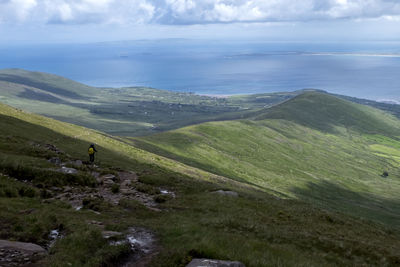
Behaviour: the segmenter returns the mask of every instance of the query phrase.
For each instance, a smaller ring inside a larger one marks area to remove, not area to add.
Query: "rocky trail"
[[[135,200],[151,210],[160,212],[159,203],[155,200],[161,196],[172,198],[176,195],[165,189],[154,187],[140,182],[136,173],[130,171],[105,169],[77,159],[73,159],[55,146],[47,143],[43,148],[54,152],[59,155],[63,155],[64,161],[59,157],[50,158],[48,161],[54,165],[53,171],[75,175],[84,172],[92,177],[97,181],[94,187],[71,185],[60,187],[51,187],[45,189],[50,197],[43,200],[45,202],[51,202],[55,200],[59,200],[68,203],[78,212],[83,209],[91,210],[96,213],[101,213],[89,205],[90,201],[97,200],[108,203],[115,206],[119,204],[122,199]],[[103,237],[109,241],[111,245],[129,244],[131,251],[130,255],[126,259],[122,260],[121,266],[127,267],[134,266],[147,266],[153,256],[157,254],[159,250],[154,233],[146,229],[132,227],[122,232],[105,231],[103,222],[99,221],[90,221],[87,223],[93,225],[101,230]],[[16,242],[5,240],[0,240],[0,266],[35,266],[34,263],[46,256],[51,248],[59,239],[64,237],[62,232],[57,229],[53,229],[49,234],[49,241],[45,248],[32,243]],[[10,177],[28,184],[35,187],[34,184],[19,177]]]
[[[90,210],[98,214],[102,212],[91,203],[105,202],[116,207],[123,200],[134,200],[153,211],[159,212],[163,211],[159,204],[167,199],[176,197],[175,193],[165,188],[160,188],[142,183],[135,172],[118,169],[103,168],[71,157],[51,144],[41,145],[34,142],[32,145],[55,153],[58,157],[53,157],[48,160],[53,166],[52,171],[72,175],[84,174],[92,177],[96,182],[94,186],[69,185],[65,186],[45,188],[47,196],[42,202],[47,203],[57,200],[68,203],[77,212],[84,210]],[[155,234],[145,228],[132,227],[120,232],[106,230],[103,221],[92,220],[87,223],[100,230],[104,239],[108,240],[110,245],[129,245],[131,253],[114,265],[116,266],[129,267],[140,267],[149,266],[152,260],[160,251]],[[4,240],[0,240],[0,267],[23,266],[37,266],[37,262],[47,255],[58,240],[66,236],[61,229],[53,229],[48,235],[48,244],[43,247],[36,244]],[[194,259],[187,266],[193,267],[198,266],[211,266],[220,267],[224,266],[241,267],[245,265],[235,262],[201,259]],[[212,193],[234,197],[238,196],[237,192],[219,190]],[[18,180],[35,187],[33,183],[20,177],[13,177],[3,174],[1,175]],[[26,212],[33,212],[28,210]]]
[[[84,205],[84,199],[100,199],[108,202],[113,205],[118,205],[121,199],[130,199],[138,201],[151,210],[160,211],[158,205],[154,199],[154,195],[139,191],[136,187],[142,185],[138,182],[138,178],[136,174],[132,172],[121,171],[116,174],[107,174],[101,175],[96,171],[90,172],[96,179],[98,185],[94,188],[86,187],[78,187],[66,186],[62,188],[53,188],[52,191],[55,199],[61,200],[69,203],[75,210],[80,210]],[[157,193],[162,194],[160,189],[153,189]]]

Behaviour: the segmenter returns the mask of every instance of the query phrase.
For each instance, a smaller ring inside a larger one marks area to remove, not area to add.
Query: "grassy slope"
[[[335,127],[346,128],[347,131],[354,131],[362,133],[377,133],[392,136],[399,135],[400,125],[400,121],[392,116],[376,109],[363,105],[356,104],[324,93],[314,92],[308,92],[283,103],[277,107],[266,110],[260,115],[255,118],[256,120],[271,119],[283,119],[288,121],[292,121],[298,124],[324,132],[333,133],[340,133]]]
[[[136,143],[146,149],[212,172],[278,192],[286,197],[303,199],[318,205],[335,209],[380,222],[398,228],[400,224],[400,201],[398,194],[400,188],[399,155],[397,151],[400,146],[397,136],[400,128],[400,124],[398,120],[378,110],[352,103],[322,93],[306,93],[264,112],[253,120],[243,120],[206,123],[138,139]],[[390,173],[389,178],[385,179],[380,176],[385,169]]]
[[[51,74],[39,72],[33,72],[20,69],[4,69],[0,71],[0,80],[9,82],[10,83],[21,84],[32,87],[38,88],[48,93],[52,93],[69,98],[74,98],[78,99],[84,97],[92,95],[95,90],[95,88],[70,80],[63,77]]]
[[[96,163],[105,168],[121,168],[137,172],[141,181],[151,186],[162,186],[177,193],[177,198],[161,204],[164,210],[160,212],[151,211],[134,202],[127,202],[115,207],[103,206],[99,215],[86,210],[76,211],[61,202],[43,200],[37,195],[28,197],[26,186],[35,192],[40,189],[0,175],[0,238],[45,243],[50,229],[61,228],[66,236],[58,242],[40,266],[96,266],[115,263],[118,255],[124,251],[124,247],[112,247],[102,238],[96,225],[87,223],[92,220],[102,221],[107,230],[122,231],[132,226],[143,226],[156,232],[162,249],[151,266],[184,266],[192,256],[239,260],[250,266],[317,266],[365,264],[384,265],[397,265],[400,261],[400,254],[396,248],[400,246],[400,235],[377,225],[351,218],[342,214],[324,211],[298,201],[279,199],[268,194],[231,181],[140,150],[95,131],[16,110],[0,104],[0,123],[1,129],[0,162],[3,167],[11,162],[20,166],[46,169],[50,167],[46,159],[53,155],[36,145],[50,143],[65,151],[73,158],[85,159],[88,142],[97,142],[100,161]],[[238,191],[241,197],[233,198],[215,195],[211,191],[223,188]],[[49,179],[61,179],[52,175]]]
[[[246,117],[249,112],[280,102],[298,94],[298,92],[245,96],[236,96],[228,98],[222,98],[196,95],[189,93],[183,93],[139,87],[121,88],[96,88],[84,85],[65,78],[50,74],[38,72],[33,72],[17,69],[0,70],[0,101],[6,104],[29,111],[48,116],[67,122],[81,125],[116,135],[135,136],[148,134],[182,127],[188,125],[207,121],[232,119]]]
[[[319,91],[310,89],[291,92],[231,96],[223,98],[197,95],[190,93],[183,93],[140,87],[118,88],[95,88],[55,75],[39,72],[34,72],[18,69],[2,69],[0,73],[0,102],[35,113],[47,116],[63,121],[80,125],[115,135],[126,136],[142,136],[204,122],[247,118],[261,112],[263,108],[270,107],[294,97],[305,91]],[[400,105],[392,105],[343,96],[339,96],[387,111],[397,116],[400,114]]]

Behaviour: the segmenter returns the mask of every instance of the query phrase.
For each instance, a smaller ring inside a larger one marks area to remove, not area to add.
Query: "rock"
[[[150,232],[144,229],[129,228],[129,232],[130,232],[126,237],[127,240],[131,247],[132,251],[147,254],[151,253],[154,249],[155,239],[153,233]]]
[[[62,235],[61,235],[59,230],[57,229],[53,229],[55,230],[51,230],[48,237],[49,237],[50,241],[47,246],[47,248],[49,248],[53,247],[56,242],[59,238],[62,238]]]
[[[159,188],[161,189],[159,189],[161,194],[163,195],[167,195],[172,197],[175,198],[176,196],[174,192],[163,189]]]
[[[22,210],[18,213],[21,214],[30,214],[36,210],[36,209],[33,208],[31,209]]]
[[[54,158],[50,158],[48,161],[53,164],[58,165],[62,164],[61,163],[61,159],[57,157],[52,157]]]
[[[111,174],[107,174],[102,176],[101,176],[96,179],[96,180],[98,184],[110,185],[114,184],[114,183],[117,179],[115,175]]]
[[[40,246],[32,243],[16,242],[14,241],[0,240],[0,249],[12,249],[20,251],[20,250],[32,253],[37,253],[39,254],[44,253],[45,255],[46,251],[46,250]]]
[[[50,190],[55,191],[60,191],[62,190],[58,187],[53,186],[53,187],[50,188]]]
[[[202,259],[194,259],[185,267],[245,267],[245,265],[243,263],[235,261],[224,261],[220,260]]]
[[[232,191],[219,190],[212,193],[216,193],[218,194],[227,196],[238,197],[238,193],[233,191]]]
[[[71,163],[77,167],[81,167],[83,164],[84,163],[80,160],[77,160]]]
[[[60,170],[61,172],[69,174],[77,174],[78,172],[76,169],[72,168],[62,167]]]
[[[130,180],[126,180],[122,182],[121,185],[122,186],[128,187],[131,186],[132,182]]]
[[[109,231],[104,231],[103,230],[102,235],[105,239],[108,239],[112,237],[121,236],[122,234],[121,232]]]
[[[72,188],[69,186],[65,186],[63,189],[64,192],[67,193],[72,191]]]
[[[134,194],[132,193],[134,192],[129,189],[120,189],[120,193],[124,195],[129,195]]]
[[[89,224],[98,225],[103,225],[103,223],[99,221],[98,221],[93,220],[89,222]]]
[[[106,180],[103,180],[103,184],[106,185],[110,185],[114,184],[114,181],[110,179]]]
[[[0,252],[1,250],[0,259],[0,266],[27,266],[31,263],[36,261],[44,257],[47,253],[45,249],[38,245],[30,243],[16,242],[5,240],[0,240]]]
[[[50,151],[52,151],[56,153],[57,154],[65,154],[62,150],[58,149],[55,145],[50,144],[46,144],[45,146],[44,144],[44,148]]]
[[[112,174],[107,174],[100,177],[104,180],[113,180],[113,182],[116,178],[116,176]]]

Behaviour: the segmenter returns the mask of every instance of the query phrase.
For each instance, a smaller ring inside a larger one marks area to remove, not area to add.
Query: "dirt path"
[[[138,191],[135,186],[138,184],[138,178],[136,174],[132,172],[125,172],[119,172],[118,175],[108,174],[100,176],[97,172],[92,172],[92,174],[96,179],[99,185],[95,188],[66,186],[61,190],[57,189],[53,190],[54,198],[67,202],[74,208],[78,210],[82,208],[84,199],[91,198],[96,198],[105,200],[113,205],[117,205],[123,199],[129,199],[138,201],[150,209],[156,211],[160,211],[157,204],[154,200],[154,196],[153,195]],[[113,191],[113,188],[118,188],[118,191]]]

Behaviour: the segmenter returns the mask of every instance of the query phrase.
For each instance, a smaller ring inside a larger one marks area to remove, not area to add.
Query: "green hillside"
[[[399,120],[379,110],[340,99],[334,96],[317,92],[307,92],[271,109],[261,111],[262,114],[257,116],[255,120],[274,119],[281,119],[289,121],[314,129],[324,132],[337,133],[341,132],[336,127],[344,128],[348,131],[355,131],[360,133],[379,134],[383,134],[391,136],[395,136],[399,134],[400,124]]]
[[[304,92],[317,92],[321,90],[308,89],[289,92],[226,96],[207,96],[141,87],[111,88],[98,88],[85,85],[53,74],[16,69],[2,69],[0,73],[0,102],[25,110],[63,121],[94,129],[114,135],[123,136],[143,136],[175,129],[190,125],[206,122],[249,118],[259,114],[264,114],[263,109],[268,108],[288,100]],[[338,96],[350,100],[379,108],[400,117],[400,105],[393,105],[342,96]],[[322,127],[320,120],[313,123]]]
[[[93,95],[96,91],[95,88],[91,87],[85,85],[65,78],[57,75],[39,72],[34,72],[28,71],[21,69],[4,69],[0,71],[0,81],[11,84],[18,84],[23,85],[28,87],[37,88],[44,91],[35,95],[38,97],[42,96],[47,97],[55,95],[62,97],[74,99],[79,99],[86,98]],[[34,91],[27,91],[30,92],[34,95]]]
[[[120,136],[140,136],[183,127],[189,125],[208,121],[238,119],[248,117],[255,111],[286,100],[300,93],[298,92],[263,94],[244,96],[220,97],[205,96],[188,93],[184,93],[141,87],[113,88],[94,88],[56,75],[40,72],[34,72],[18,69],[5,69],[0,71],[0,102],[25,110],[57,119],[62,121],[76,124]]]
[[[205,170],[256,186],[262,189],[273,191],[279,196],[294,199],[301,199],[320,206],[345,212],[398,228],[400,224],[400,199],[398,193],[400,189],[399,155],[400,143],[398,139],[400,123],[397,119],[376,109],[356,104],[322,93],[308,92],[279,105],[265,110],[253,119],[205,123],[143,138],[135,139],[135,143],[143,148]],[[381,176],[385,170],[390,175],[385,178]]]
[[[17,69],[0,70],[0,102],[35,113],[48,116],[59,120],[72,123],[117,135],[126,135],[131,136],[142,135],[185,126],[194,122],[202,122],[216,119],[221,115],[227,119],[240,117],[245,110],[235,105],[227,105],[225,99],[219,98],[202,96],[186,93],[178,93],[142,87],[122,88],[96,88],[84,85],[62,77],[42,72],[33,72]]]
[[[233,181],[139,149],[100,132],[28,113],[0,104],[0,235],[0,239],[13,240],[36,243],[44,246],[50,242],[49,232],[57,228],[63,237],[57,240],[47,256],[39,262],[37,266],[115,266],[129,259],[130,247],[124,244],[114,244],[101,235],[104,230],[124,233],[133,227],[145,228],[156,236],[156,253],[149,259],[148,266],[184,266],[194,257],[200,257],[241,261],[248,266],[334,266],[373,265],[396,266],[400,261],[400,234],[380,225],[353,218],[343,214],[320,209],[300,201],[277,198],[259,187]],[[138,177],[138,181],[132,181],[132,187],[159,201],[156,210],[149,208],[139,201],[123,199],[115,206],[103,199],[90,196],[102,185],[97,183],[93,173],[112,174],[133,171]],[[95,164],[99,167],[67,165],[78,169],[78,174],[61,174],[49,159],[56,157],[65,162],[87,159],[86,150],[91,142],[96,143],[98,151]],[[54,197],[67,190],[71,192],[84,192],[87,196],[82,210],[75,210],[68,202]],[[238,193],[239,197],[219,195],[216,190],[232,190]],[[158,193],[160,188],[173,192],[175,197],[164,198]],[[392,198],[382,199],[381,205],[388,205]],[[392,172],[385,183],[392,183]],[[351,191],[340,191],[347,194]]]

